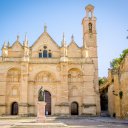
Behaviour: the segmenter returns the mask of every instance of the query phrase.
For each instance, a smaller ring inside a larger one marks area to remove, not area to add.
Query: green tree
[[[122,60],[125,58],[126,54],[128,54],[128,49],[126,49],[121,52],[123,53],[121,53],[119,58],[117,58],[113,59],[110,63],[110,67],[113,69],[118,69]]]
[[[126,50],[123,50],[121,55],[120,56],[121,60],[123,60],[128,52],[128,49],[124,49]]]
[[[103,78],[99,78],[99,85],[101,85],[105,83],[106,81],[107,83],[107,78],[105,77],[101,77]]]
[[[113,59],[110,63],[110,67],[113,69],[118,69],[122,60],[120,59],[122,58],[117,58]]]

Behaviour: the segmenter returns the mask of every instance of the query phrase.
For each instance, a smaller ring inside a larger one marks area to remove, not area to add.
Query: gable
[[[35,42],[35,43],[30,47],[34,50],[38,47],[42,45],[48,44],[46,45],[52,46],[58,48],[59,46],[57,44],[50,36],[47,32],[45,32],[42,34],[41,35]]]
[[[14,43],[10,48],[9,46],[8,53],[8,57],[22,57],[23,55],[23,46],[19,43],[21,42],[18,41],[14,42]]]
[[[14,43],[11,47],[11,50],[14,51],[22,51],[23,49],[23,48],[19,41],[17,41],[15,42]]]
[[[37,57],[38,56],[38,52],[44,48],[45,45],[47,48],[47,50],[51,50],[53,55],[55,56],[53,57],[59,57],[59,54],[60,48],[57,44],[50,36],[47,32],[44,32],[35,42],[31,47],[32,58],[33,57]]]
[[[71,48],[79,49],[78,45],[74,42],[71,42],[68,47]]]
[[[71,42],[68,47],[68,57],[81,57],[81,50],[75,42]],[[75,54],[74,55],[74,53],[75,53]]]

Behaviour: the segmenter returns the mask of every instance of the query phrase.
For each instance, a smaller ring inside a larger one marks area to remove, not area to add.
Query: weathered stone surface
[[[117,70],[109,70],[108,74],[108,78],[107,80],[108,82],[101,86],[100,89],[101,94],[104,93],[106,93],[108,98],[108,111],[110,115],[110,116],[114,116],[114,117],[123,119],[124,118],[128,118],[128,99],[127,101],[128,97],[128,74],[127,67],[128,63],[127,59],[128,61],[128,56],[126,56],[122,61],[122,62],[119,69]]]
[[[43,101],[38,101],[37,104],[37,122],[40,123],[44,123],[46,119],[45,114],[45,109],[46,103]]]
[[[38,107],[37,105],[38,97],[38,92],[41,86],[44,88],[45,92],[50,92],[46,94],[46,101],[49,100],[50,108],[48,108],[52,111],[49,111],[51,115],[70,115],[73,108],[71,106],[73,102],[77,107],[75,111],[79,112],[74,114],[90,114],[95,115],[100,113],[100,105],[98,92],[99,88],[98,83],[98,67],[97,63],[98,59],[97,55],[96,28],[96,19],[94,16],[94,10],[89,10],[86,7],[86,15],[82,21],[83,29],[83,46],[79,47],[75,42],[72,35],[71,43],[67,46],[63,36],[62,46],[58,46],[58,45],[50,36],[46,30],[40,36],[31,47],[28,46],[28,42],[26,38],[22,46],[20,42],[18,37],[12,46],[6,46],[6,48],[2,49],[2,55],[0,58],[0,111],[0,115],[5,114],[10,115],[15,108],[15,101],[18,105],[18,115],[37,115],[37,111]],[[87,108],[81,108],[82,104],[95,104],[95,106],[91,106]],[[92,28],[89,28],[89,23],[92,23]],[[92,14],[91,18],[87,15],[90,13]],[[8,50],[8,54],[4,53]],[[68,105],[62,104],[67,103]],[[49,94],[49,99],[47,96]]]

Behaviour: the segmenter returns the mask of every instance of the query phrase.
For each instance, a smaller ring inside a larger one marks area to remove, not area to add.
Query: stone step
[[[67,125],[63,123],[37,123],[39,124],[35,123],[36,124],[32,123],[19,123],[15,125],[10,128],[68,128],[68,125]]]
[[[103,117],[110,117],[109,113],[106,111],[102,111],[100,116]]]

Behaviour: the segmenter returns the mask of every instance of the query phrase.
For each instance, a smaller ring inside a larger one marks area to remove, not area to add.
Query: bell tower
[[[83,48],[87,50],[85,51],[88,51],[88,57],[94,58],[97,57],[97,46],[96,31],[96,17],[94,15],[94,6],[93,6],[89,4],[90,5],[86,6],[85,11],[86,9],[86,14],[82,22],[83,28]]]
[[[94,15],[94,6],[89,4],[90,5],[87,5],[85,9],[86,13],[85,17],[84,17],[82,22],[83,28],[83,57],[88,58],[90,58],[92,60],[92,64],[94,68],[93,68],[92,72],[94,72],[93,79],[93,84],[95,93],[96,101],[96,107],[97,105],[96,110],[98,115],[100,112],[100,100],[98,80],[98,64],[97,47],[97,41],[96,24],[96,17]]]
[[[97,48],[97,40],[96,25],[96,17],[94,15],[94,6],[89,4],[89,5],[86,6],[85,11],[86,9],[86,14],[82,22],[83,28],[83,57],[88,58],[90,58],[93,62],[95,70],[94,73],[95,71],[95,78],[94,80],[95,84],[95,88],[98,92],[99,87],[98,86],[98,63]]]

